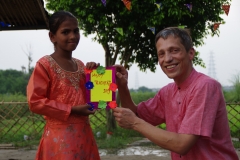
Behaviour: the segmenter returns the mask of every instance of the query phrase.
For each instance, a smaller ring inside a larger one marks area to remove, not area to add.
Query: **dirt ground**
[[[17,150],[1,149],[0,152],[0,160],[34,160],[35,154],[36,154],[36,150],[27,150],[21,149]],[[115,155],[107,155],[101,156],[101,160],[126,160],[124,159],[131,160],[160,160],[158,159],[165,160],[171,160],[170,156],[169,154],[165,157],[153,155],[147,155],[143,156],[139,155],[125,155],[121,156]],[[168,151],[166,152],[170,153]]]
[[[133,143],[128,145],[129,146],[125,149],[115,150],[116,149],[109,150],[99,149],[101,160],[121,160],[125,159],[132,160],[149,160],[147,159],[154,160],[160,160],[158,159],[165,160],[171,160],[170,156],[170,152],[168,151],[152,145],[153,143],[148,140],[149,139],[144,138],[144,139],[134,142]],[[33,148],[35,149],[34,150],[24,149],[1,149],[0,147],[0,160],[34,160],[36,153],[37,146]]]
[[[20,149],[16,150],[10,149],[1,149],[0,152],[0,160],[34,160],[35,154],[36,154],[36,150],[32,150]],[[101,160],[126,160],[124,159],[131,160],[171,160],[170,156],[169,151],[163,150],[165,154],[163,155],[165,156],[159,156],[151,154],[151,155],[114,155],[105,155],[101,156]],[[237,152],[240,160],[240,148]]]
[[[126,160],[124,159],[131,160],[171,160],[170,152],[168,150],[162,149],[156,146],[157,145],[150,147],[153,143],[148,140],[148,139],[144,138],[144,139],[134,142],[127,147],[126,149],[116,150],[109,151],[101,149],[99,151],[101,159],[102,160]],[[35,158],[37,146],[36,148],[32,150],[26,149],[1,149],[0,147],[0,160],[34,160]],[[238,150],[237,148],[237,153],[240,160],[240,147]]]
[[[161,157],[153,155],[142,156],[138,155],[133,155],[135,156],[105,156],[101,157],[101,160],[127,160],[125,159],[130,160],[171,160],[170,156],[168,157]]]

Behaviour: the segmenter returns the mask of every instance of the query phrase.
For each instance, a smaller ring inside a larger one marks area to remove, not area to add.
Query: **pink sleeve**
[[[49,100],[47,96],[50,82],[50,79],[46,70],[40,63],[37,63],[28,83],[27,88],[27,98],[30,110],[35,113],[43,115],[61,120],[67,120],[70,114],[71,110],[71,106],[67,104],[60,103],[54,100]]]
[[[223,110],[224,108],[224,100],[220,84],[216,82],[211,80],[212,81],[207,81],[201,82],[201,85],[200,85],[189,94],[190,96],[187,108],[185,112],[182,113],[184,113],[182,122],[180,126],[179,133],[191,134],[200,135],[204,136],[211,137],[212,132],[216,118],[217,113],[219,109],[220,104],[223,105]]]
[[[137,112],[138,116],[147,122],[155,126],[161,124],[165,122],[164,109],[164,105],[162,101],[161,100],[161,95],[162,91],[160,90],[155,96],[155,97],[143,102],[139,103],[138,107],[137,108]]]

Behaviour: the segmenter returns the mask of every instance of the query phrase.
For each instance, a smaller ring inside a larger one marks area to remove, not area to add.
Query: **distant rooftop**
[[[49,15],[47,11],[45,9],[43,0],[0,0],[0,31],[17,30],[29,30],[44,29],[48,29],[48,21]]]

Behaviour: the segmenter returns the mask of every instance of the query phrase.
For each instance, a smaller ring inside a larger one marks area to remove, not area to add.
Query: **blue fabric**
[[[3,27],[10,27],[11,25],[10,24],[6,24],[6,23],[0,21],[0,26]]]

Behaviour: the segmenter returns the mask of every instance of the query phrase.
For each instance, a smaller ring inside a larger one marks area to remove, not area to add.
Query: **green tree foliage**
[[[138,88],[138,92],[151,92],[151,89],[148,88],[144,86],[142,86]]]
[[[25,95],[26,95],[26,87],[28,82],[29,76],[29,75],[24,73],[20,71],[9,69],[7,70],[0,70],[0,94],[6,94],[6,93],[10,94],[14,94],[19,93]]]
[[[112,65],[116,63],[117,58],[119,58],[121,64],[128,68],[134,63],[137,63],[141,70],[145,71],[147,68],[155,72],[157,59],[155,48],[155,41],[154,43],[155,36],[148,27],[155,27],[156,33],[166,27],[183,25],[191,31],[191,33],[195,47],[203,44],[203,38],[209,34],[218,34],[218,30],[214,31],[213,26],[215,22],[220,23],[224,23],[220,15],[225,13],[222,9],[222,4],[229,4],[229,0],[209,0],[205,1],[199,0],[190,1],[182,0],[172,0],[158,1],[162,3],[159,11],[155,0],[149,0],[145,1],[135,0],[131,0],[131,10],[129,11],[124,5],[123,1],[109,0],[106,1],[106,6],[104,6],[101,0],[46,0],[47,4],[46,3],[47,9],[52,11],[65,10],[72,12],[79,20],[80,29],[83,30],[84,35],[95,34],[94,40],[100,43],[105,50],[106,66]],[[194,60],[195,65],[204,65],[198,54]],[[120,27],[123,31],[123,35],[119,34],[115,29]],[[185,5],[192,1],[192,11]]]

